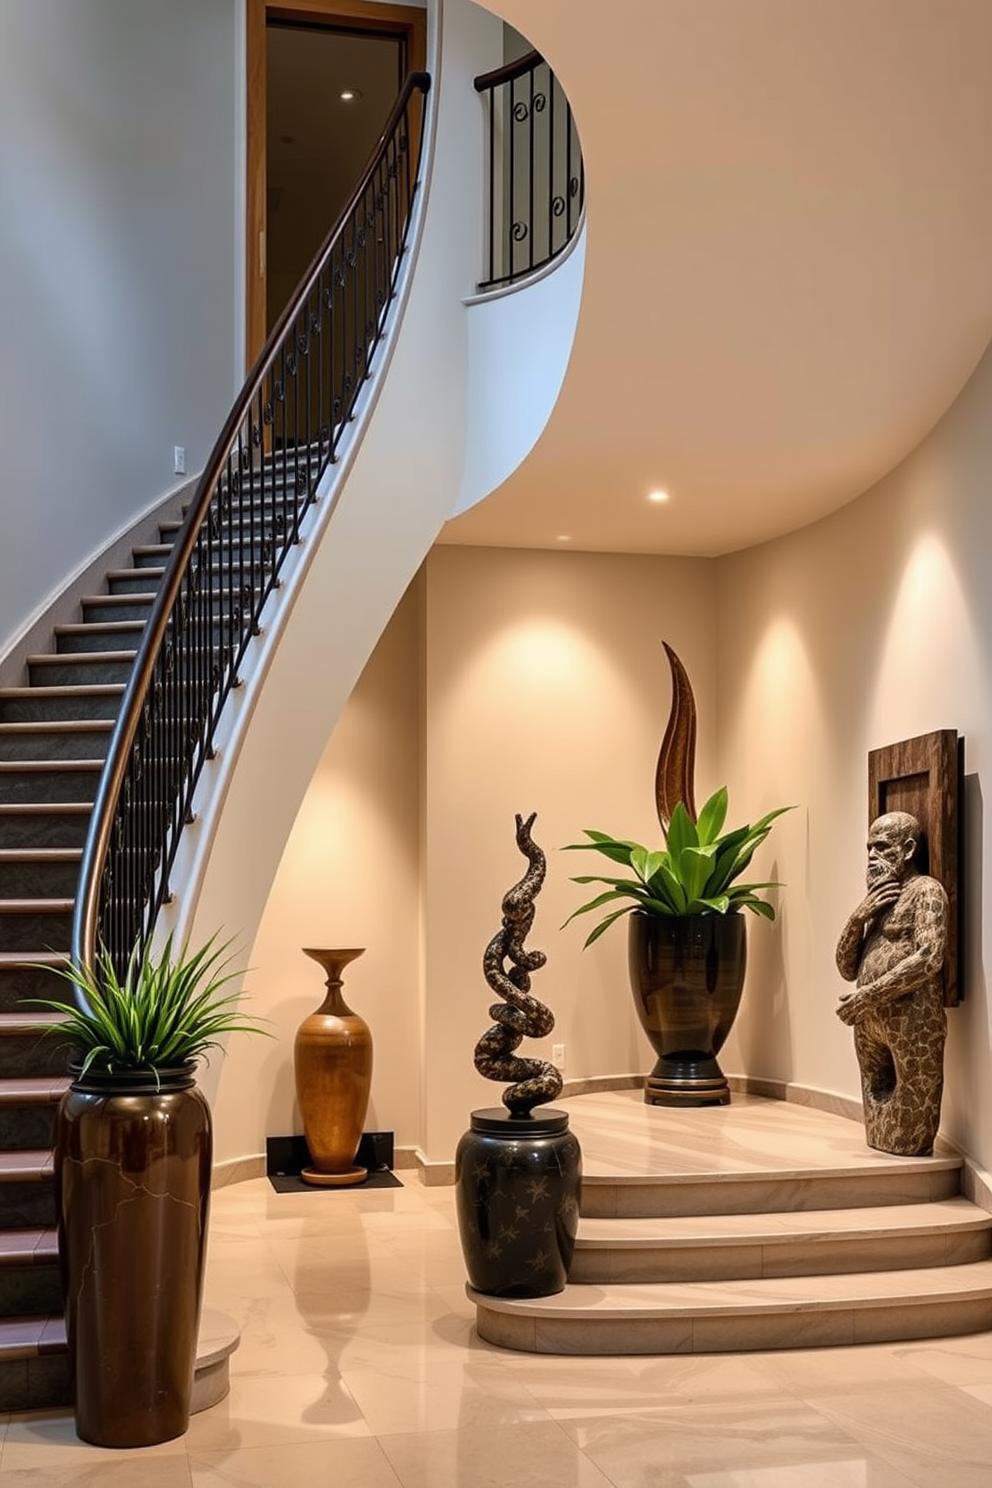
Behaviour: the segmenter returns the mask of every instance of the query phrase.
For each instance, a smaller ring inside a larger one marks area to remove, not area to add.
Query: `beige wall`
[[[514,813],[539,812],[534,834],[548,857],[548,876],[528,945],[546,951],[549,964],[534,977],[533,990],[556,1014],[554,1041],[565,1042],[568,1077],[644,1069],[650,1050],[633,1018],[626,978],[625,932],[618,926],[586,953],[580,950],[588,928],[580,922],[558,928],[587,893],[569,881],[570,874],[595,870],[589,857],[558,852],[589,826],[643,840],[660,836],[653,801],[654,768],[669,708],[668,667],[660,644],[663,636],[680,652],[695,681],[700,711],[699,780],[713,782],[714,569],[712,563],[648,557],[437,547],[427,562],[426,811],[425,897],[428,1067],[425,1147],[431,1158],[448,1157],[472,1106],[498,1104],[501,1087],[476,1075],[470,1058],[475,1042],[489,1024],[490,995],[479,968],[484,947],[500,927],[501,897],[527,866],[514,843]]]
[[[251,957],[255,1008],[271,1018],[279,1043],[239,1050],[239,1083],[252,1056],[265,1134],[300,1128],[292,1087],[292,1034],[320,990],[315,971],[297,949],[315,938],[369,946],[346,982],[355,1007],[370,1021],[376,1048],[370,1125],[395,1130],[397,1144],[418,1146],[431,1161],[449,1162],[471,1107],[498,1103],[500,1088],[475,1074],[471,1050],[489,1022],[490,992],[479,969],[483,950],[499,926],[501,897],[526,867],[514,843],[514,813],[539,812],[534,836],[547,852],[549,869],[529,944],[550,958],[532,988],[556,1012],[556,1033],[532,1052],[549,1055],[552,1040],[566,1043],[568,1076],[644,1070],[651,1053],[635,1022],[626,983],[624,933],[620,928],[583,955],[584,927],[559,928],[581,897],[568,875],[593,865],[556,851],[588,825],[654,840],[653,776],[669,704],[668,670],[660,644],[663,635],[676,646],[692,673],[700,706],[699,781],[713,785],[714,566],[710,563],[653,558],[442,547],[433,550],[421,578],[423,610],[415,592],[404,602],[368,666],[320,763],[284,855]],[[418,807],[425,872],[418,878]]]
[[[753,945],[747,996],[727,1061],[730,1067],[857,1095],[857,1069],[850,1035],[832,1013],[841,984],[832,960],[838,932],[863,888],[868,749],[939,728],[955,728],[966,738],[965,1003],[950,1016],[942,1129],[988,1167],[992,1165],[992,1098],[989,1001],[984,967],[989,956],[988,929],[983,923],[983,888],[989,877],[983,809],[992,725],[989,679],[992,662],[992,511],[988,491],[992,460],[992,356],[987,356],[961,399],[916,453],[878,487],[829,519],[775,543],[721,561],[719,590],[719,772],[747,803],[773,797],[802,803],[777,834],[776,869],[786,883],[779,937]]]
[[[261,1150],[265,1136],[303,1130],[293,1091],[293,1040],[299,1023],[323,998],[321,969],[302,953],[302,947],[362,946],[366,953],[345,972],[345,999],[369,1024],[375,1034],[373,1095],[366,1128],[394,1131],[397,1145],[415,1146],[419,1140],[421,1069],[419,994],[419,611],[421,580],[417,579],[404,597],[365,670],[322,757],[287,844],[251,955],[250,1010],[264,1014],[275,1040],[240,1040],[241,1079],[257,1092],[262,1123],[253,1150]]]

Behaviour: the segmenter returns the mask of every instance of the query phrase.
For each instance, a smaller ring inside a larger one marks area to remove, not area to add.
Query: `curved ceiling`
[[[613,0],[495,0],[490,7],[529,37],[561,78],[579,123],[587,176],[587,261],[579,328],[563,390],[547,430],[524,465],[492,496],[445,527],[442,541],[548,547],[567,537],[574,548],[715,555],[760,542],[821,517],[865,490],[907,455],[956,398],[992,337],[992,4],[987,0]],[[665,505],[648,504],[646,494],[659,486],[671,493]]]

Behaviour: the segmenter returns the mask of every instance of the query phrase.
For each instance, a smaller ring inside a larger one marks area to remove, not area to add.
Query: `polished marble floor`
[[[479,1341],[466,1297],[451,1188],[423,1188],[412,1173],[401,1188],[277,1195],[261,1178],[220,1190],[213,1201],[207,1303],[235,1316],[243,1332],[227,1401],[194,1418],[184,1439],[140,1452],[109,1452],[79,1443],[69,1414],[0,1415],[0,1488],[232,1488],[606,1488],[989,1488],[992,1483],[992,1333],[888,1345],[755,1354],[585,1359],[512,1354]],[[752,1137],[760,1149],[764,1116],[756,1110]],[[631,1103],[628,1120],[639,1123],[643,1108]],[[749,1162],[738,1135],[737,1159]]]

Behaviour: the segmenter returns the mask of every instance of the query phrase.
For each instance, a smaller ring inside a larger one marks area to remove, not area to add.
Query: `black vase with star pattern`
[[[462,1247],[471,1287],[482,1294],[508,1298],[547,1297],[563,1290],[574,1249],[578,1221],[581,1184],[581,1150],[563,1111],[547,1108],[525,1117],[512,1116],[504,1107],[473,1111],[470,1130],[461,1138],[456,1154],[457,1210]]]

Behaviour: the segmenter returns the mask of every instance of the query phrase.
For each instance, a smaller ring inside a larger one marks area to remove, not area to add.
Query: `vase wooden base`
[[[314,1168],[307,1168],[303,1169],[300,1176],[303,1181],[314,1186],[323,1187],[340,1187],[356,1185],[365,1181],[368,1176],[368,1170],[362,1167],[354,1166],[343,1171],[337,1172],[323,1172]]]

